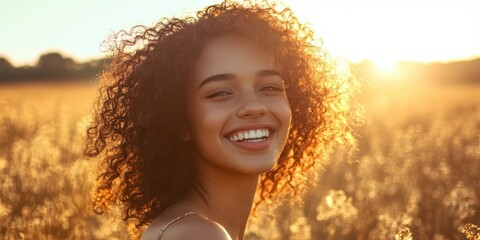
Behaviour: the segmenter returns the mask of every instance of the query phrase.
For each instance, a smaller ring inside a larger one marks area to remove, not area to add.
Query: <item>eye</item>
[[[216,89],[206,96],[206,98],[210,99],[213,98],[217,97],[226,96],[232,95],[233,94],[229,91],[222,89]]]
[[[263,91],[274,91],[283,92],[284,90],[285,89],[281,86],[274,84],[270,85],[268,85],[261,88],[260,90]]]

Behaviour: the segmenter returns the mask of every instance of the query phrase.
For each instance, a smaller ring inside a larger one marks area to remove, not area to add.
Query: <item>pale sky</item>
[[[480,56],[480,0],[321,0],[285,0],[286,5],[291,7],[301,21],[311,23],[318,37],[323,39],[325,45],[334,57],[351,61],[370,59],[377,63],[388,64],[403,60],[427,62],[469,59]],[[40,54],[57,50],[67,57],[71,57],[79,61],[102,57],[100,45],[111,33],[124,29],[128,29],[136,24],[151,25],[162,17],[183,16],[191,14],[204,7],[219,1],[207,0],[141,0],[135,1],[115,0],[0,0],[0,57],[5,57],[15,65],[35,64]]]

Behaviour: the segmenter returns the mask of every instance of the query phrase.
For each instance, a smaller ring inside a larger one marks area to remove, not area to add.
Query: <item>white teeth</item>
[[[233,135],[232,134],[229,138],[230,141],[242,141],[244,140],[250,142],[254,142],[263,141],[265,137],[266,138],[269,137],[270,133],[268,129],[257,129],[255,130],[249,130],[238,132]]]
[[[255,130],[250,130],[249,133],[249,137],[250,139],[255,138],[257,138]]]
[[[256,134],[257,138],[263,137],[264,135],[262,130],[261,129],[257,129],[259,130],[256,130]]]

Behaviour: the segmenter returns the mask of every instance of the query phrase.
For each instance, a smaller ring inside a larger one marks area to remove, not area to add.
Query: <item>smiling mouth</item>
[[[234,133],[229,135],[227,139],[233,142],[253,142],[251,143],[265,141],[270,136],[271,132],[271,130],[267,128],[259,128],[261,129],[256,129],[240,131]]]

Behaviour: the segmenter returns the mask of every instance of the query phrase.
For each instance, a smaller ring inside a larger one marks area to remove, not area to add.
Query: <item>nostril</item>
[[[239,109],[237,113],[239,117],[251,117],[255,118],[262,117],[266,116],[267,110],[266,106],[260,103],[256,102],[257,103],[250,103],[245,105]]]
[[[238,116],[243,117],[256,118],[263,117],[267,114],[266,113],[265,111],[250,111],[246,112],[242,112],[238,114],[240,115]]]

